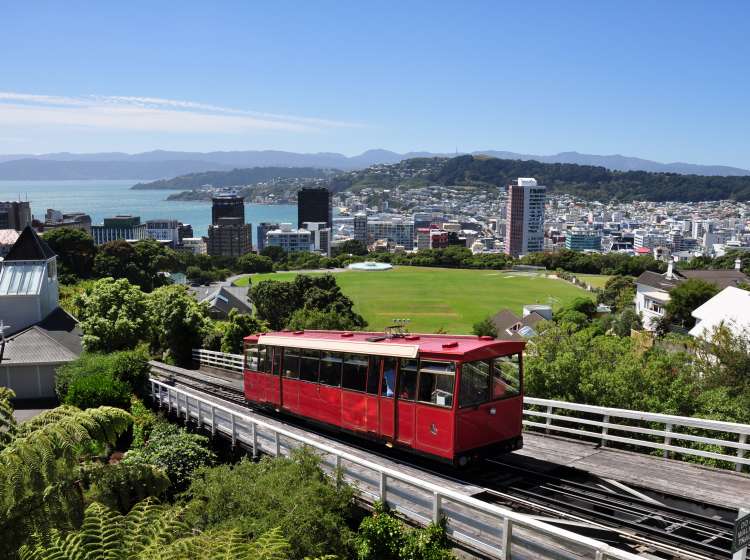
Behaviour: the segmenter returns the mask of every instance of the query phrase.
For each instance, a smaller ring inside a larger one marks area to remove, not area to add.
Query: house
[[[209,315],[215,319],[226,319],[233,308],[238,310],[241,314],[252,314],[252,307],[247,298],[248,287],[221,285],[199,301],[202,303],[207,303],[209,307]]]
[[[81,332],[75,319],[59,307],[56,255],[31,227],[27,225],[0,265],[0,384],[12,388],[19,399],[54,398],[55,371],[61,365],[76,359],[81,352]]]
[[[675,270],[672,262],[669,263],[667,272],[663,274],[649,271],[643,272],[636,280],[636,294],[635,299],[636,311],[641,315],[644,328],[648,330],[655,330],[658,321],[664,316],[666,305],[670,301],[669,292],[681,283],[689,279],[698,279],[714,284],[720,289],[737,286],[742,283],[750,282],[750,278],[740,270],[740,264],[738,260],[733,270]]]
[[[539,322],[546,318],[534,310],[520,318],[507,308],[500,311],[490,319],[497,331],[499,340],[523,340],[532,336],[535,334],[534,326]]]
[[[695,325],[688,333],[695,337],[710,336],[715,328],[722,324],[732,331],[736,335],[745,334],[750,336],[750,291],[730,286],[725,288],[712,298],[693,311],[692,316],[697,320]]]

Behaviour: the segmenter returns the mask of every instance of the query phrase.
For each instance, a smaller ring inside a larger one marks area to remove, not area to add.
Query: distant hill
[[[0,155],[0,179],[28,180],[83,179],[122,179],[126,178],[157,179],[173,177],[189,173],[240,168],[269,167],[307,167],[348,170],[363,169],[376,164],[391,164],[413,158],[450,157],[457,155],[425,152],[398,153],[376,148],[351,157],[338,153],[299,153],[271,150],[196,152],[166,151],[161,150],[132,154],[117,152],[83,154],[65,153]],[[596,155],[567,152],[547,156],[492,150],[481,150],[470,155],[484,154],[502,159],[601,166],[614,171],[642,171],[725,176],[750,175],[750,170],[726,166],[679,163],[663,163],[619,155]]]
[[[153,190],[157,189],[174,190],[191,190],[207,185],[215,187],[226,187],[250,185],[260,182],[266,182],[276,179],[298,178],[303,179],[318,179],[330,176],[333,172],[311,167],[258,167],[246,169],[234,169],[230,171],[213,171],[188,174],[165,180],[159,180],[147,183],[139,183],[130,188],[138,190]]]

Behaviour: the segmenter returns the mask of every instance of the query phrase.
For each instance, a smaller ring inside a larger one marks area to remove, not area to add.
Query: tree
[[[86,351],[99,352],[109,352],[125,349],[133,349],[140,341],[149,339],[151,324],[149,318],[146,295],[136,286],[131,285],[126,279],[103,278],[94,283],[90,290],[76,296],[74,304],[80,311],[79,319],[83,335],[83,344]]]
[[[43,413],[17,427],[14,434],[0,451],[0,535],[0,555],[6,557],[15,553],[17,548],[34,533],[47,534],[51,527],[72,527],[82,510],[83,502],[79,484],[79,463],[82,456],[103,445],[112,445],[131,423],[131,416],[119,408],[103,407],[82,411],[73,407],[61,406]]]
[[[286,327],[292,330],[343,330],[348,331],[361,329],[360,325],[354,321],[349,316],[340,314],[334,311],[323,311],[316,309],[301,308],[294,311],[287,322]]]
[[[719,292],[718,288],[715,284],[709,283],[699,279],[692,278],[680,283],[669,292],[670,299],[666,306],[666,316],[669,322],[673,324],[678,324],[688,329],[695,325],[695,320],[692,316],[692,311],[710,299]]]
[[[150,292],[156,287],[166,284],[167,280],[158,273],[162,270],[173,267],[177,262],[174,253],[155,240],[147,239],[131,244],[123,240],[117,240],[101,245],[94,261],[94,271],[97,276],[102,277],[125,278],[145,291]]]
[[[204,336],[208,329],[209,323],[208,312],[206,306],[197,302],[184,286],[171,285],[158,288],[148,295],[147,307],[151,318],[153,331],[152,348],[156,351],[162,352],[166,359],[172,359],[178,365],[188,365],[192,359],[192,348],[199,348]]]
[[[613,332],[619,336],[622,337],[630,336],[632,330],[641,330],[643,327],[640,315],[633,308],[627,308],[612,317],[611,327]]]
[[[273,260],[269,257],[252,253],[248,253],[238,258],[236,262],[236,269],[243,273],[258,273],[273,272]]]
[[[44,233],[44,239],[53,251],[57,254],[60,268],[59,273],[63,281],[91,278],[96,249],[93,238],[83,230],[71,228],[58,228]]]
[[[710,388],[726,388],[731,396],[736,396],[744,392],[750,397],[750,330],[735,331],[728,325],[722,323],[697,340],[695,346],[696,367],[702,378]]]
[[[229,314],[227,323],[221,339],[221,352],[239,354],[243,352],[243,339],[248,335],[261,332],[265,330],[265,326],[253,316],[248,314],[242,314],[236,309],[232,309]]]
[[[271,259],[274,263],[278,263],[283,261],[287,258],[287,254],[280,246],[268,245],[261,251],[260,255],[264,256]]]
[[[284,328],[289,318],[295,310],[301,306],[299,295],[293,283],[269,280],[265,280],[253,285],[249,291],[249,299],[255,307],[256,315],[268,324],[271,330],[280,330]]]
[[[190,500],[187,504],[185,518],[189,525],[199,530],[218,529],[234,529],[244,536],[252,538],[278,526],[291,544],[291,550],[287,558],[298,559],[330,553],[349,559],[349,543],[352,535],[348,525],[352,511],[353,491],[346,483],[333,481],[320,469],[320,459],[310,451],[298,450],[289,458],[263,458],[258,463],[244,459],[233,465],[222,465],[199,471],[193,477],[188,493]]]
[[[608,279],[604,287],[599,293],[597,297],[597,302],[609,306],[613,312],[621,311],[628,307],[632,307],[634,301],[636,289],[634,280],[632,277],[616,275]]]
[[[368,252],[366,245],[359,240],[351,239],[341,243],[334,248],[334,256],[343,255],[356,255],[363,256],[367,254]]]
[[[472,330],[473,334],[480,336],[490,336],[497,339],[498,333],[497,329],[492,320],[489,316],[478,322],[474,323]]]

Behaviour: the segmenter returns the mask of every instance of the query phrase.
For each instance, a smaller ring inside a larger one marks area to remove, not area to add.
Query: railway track
[[[496,457],[457,478],[455,471],[438,470],[420,462],[416,467],[464,483],[474,484],[482,489],[474,497],[542,518],[547,522],[587,535],[632,552],[648,554],[650,558],[682,560],[714,560],[730,558],[734,511],[727,509],[716,515],[708,515],[668,505],[618,483],[601,480],[581,472],[558,474],[542,473],[512,465]],[[210,373],[201,371],[187,372],[166,366],[154,366],[154,374],[170,382],[202,391],[222,399],[247,406],[242,390],[242,375],[234,372]],[[384,457],[388,455],[363,446],[345,437],[345,443]],[[487,465],[498,467],[488,471]]]

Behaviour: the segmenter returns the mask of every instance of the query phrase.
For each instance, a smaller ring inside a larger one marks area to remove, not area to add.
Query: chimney
[[[739,257],[734,261],[735,269],[735,270],[740,271],[742,267],[742,262],[740,258]]]
[[[671,280],[672,280],[674,276],[673,273],[673,261],[670,259],[667,270],[666,275],[666,279]]]

